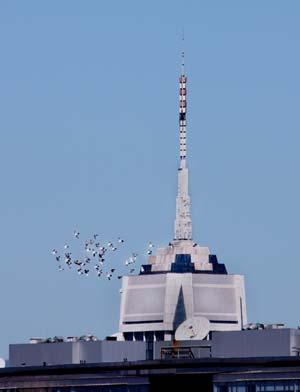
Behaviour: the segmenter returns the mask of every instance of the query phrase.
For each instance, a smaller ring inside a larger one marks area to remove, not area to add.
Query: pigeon
[[[197,245],[197,243],[195,243],[194,242],[193,247],[196,247]]]
[[[112,248],[112,251],[118,250],[117,249],[114,245]]]
[[[152,255],[152,250],[149,249],[147,252],[148,255]]]
[[[118,243],[124,243],[124,239],[123,239],[120,237],[118,237]]]
[[[98,234],[94,234],[93,237],[95,241],[99,235]]]
[[[74,229],[73,234],[76,239],[80,239],[79,238],[80,233],[76,230],[75,231]]]
[[[115,268],[114,268],[110,270],[112,273],[115,271]]]
[[[131,257],[129,257],[128,264],[130,264],[135,263],[136,259],[137,258]]]
[[[88,276],[89,272],[89,269],[84,269],[84,273]]]
[[[120,275],[116,278],[121,279],[122,277],[122,275]]]
[[[64,245],[64,249],[68,249],[69,247],[69,246],[66,242]]]
[[[149,248],[153,248],[154,246],[154,245],[150,240],[148,246]]]
[[[98,251],[94,250],[92,252],[93,257],[95,257],[98,253]]]
[[[72,253],[70,252],[65,252],[64,255],[64,257],[71,260],[71,257]]]
[[[53,253],[51,254],[56,256],[58,252],[56,249],[53,249],[51,253]]]
[[[58,256],[60,255],[56,256],[56,260],[59,261],[60,261],[60,256]]]
[[[104,255],[106,253],[107,249],[104,247],[100,247],[100,251],[99,254]]]

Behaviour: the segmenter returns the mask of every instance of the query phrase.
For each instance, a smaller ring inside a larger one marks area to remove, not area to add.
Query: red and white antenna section
[[[180,140],[180,163],[178,173],[178,191],[176,201],[176,215],[174,235],[174,240],[192,240],[192,224],[190,214],[190,199],[188,191],[188,170],[186,166],[186,111],[187,107],[186,94],[186,86],[187,78],[185,74],[184,52],[182,52],[181,74],[179,80],[179,118]]]
[[[179,87],[180,85],[179,94],[179,116],[180,138],[180,159],[185,161],[186,157],[186,110],[187,106],[186,93],[186,86],[187,78],[184,72],[184,52],[182,52],[182,64],[181,75],[179,79]]]

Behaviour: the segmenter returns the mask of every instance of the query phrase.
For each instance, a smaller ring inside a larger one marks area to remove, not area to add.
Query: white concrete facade
[[[185,160],[181,160],[181,165],[178,171],[178,191],[176,201],[176,212],[175,229],[174,236],[175,240],[192,240],[192,225],[190,213],[190,198],[188,192],[188,171]]]
[[[209,261],[210,252],[208,247],[201,247],[192,241],[190,240],[173,240],[167,247],[159,248],[158,247],[157,254],[149,257],[149,262],[152,266],[152,272],[163,271],[170,271],[171,267],[171,263],[175,261],[176,255],[185,254],[191,255],[191,260],[194,264],[196,270],[207,271],[212,271],[212,265]]]
[[[176,328],[176,317],[180,317],[177,322],[181,322],[188,318],[201,316],[207,318],[210,322],[212,331],[240,330],[247,322],[247,318],[244,283],[244,277],[240,275],[180,273],[163,273],[135,276],[125,276],[123,280],[120,315],[120,332],[168,331],[174,333]]]

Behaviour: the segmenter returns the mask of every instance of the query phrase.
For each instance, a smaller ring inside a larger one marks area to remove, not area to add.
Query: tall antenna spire
[[[186,146],[186,113],[187,107],[186,92],[187,94],[186,86],[187,78],[185,74],[185,52],[183,47],[181,54],[181,74],[179,80],[179,120],[180,142],[180,163],[178,171],[178,192],[176,202],[176,214],[174,240],[192,240],[192,224],[190,214],[190,200],[188,192],[188,170],[186,166],[186,155],[187,151]],[[184,33],[182,40],[184,44]]]

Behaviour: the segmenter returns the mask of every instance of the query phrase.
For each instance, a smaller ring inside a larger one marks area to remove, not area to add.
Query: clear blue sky
[[[254,0],[250,1],[85,1],[4,1],[0,1],[0,133],[0,168],[1,174],[0,215],[1,272],[0,276],[1,314],[0,356],[7,357],[9,343],[26,342],[30,336],[79,335],[90,332],[102,338],[118,329],[119,281],[109,284],[96,278],[83,279],[73,273],[59,273],[49,253],[52,248],[62,246],[76,226],[86,238],[95,231],[108,240],[122,234],[127,242],[114,261],[119,264],[130,250],[143,252],[148,240],[161,245],[167,244],[173,237],[178,156],[178,75],[180,70],[181,32],[185,28],[188,83],[188,158],[194,239],[200,244],[209,247],[227,267],[230,273],[245,274],[249,322],[284,322],[289,326],[300,325],[299,302],[300,257],[299,253],[300,213],[299,153],[300,47],[299,1]]]

